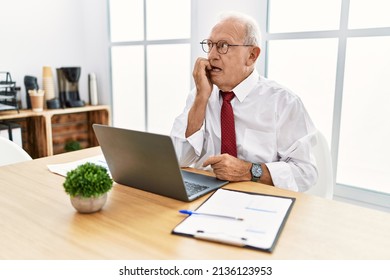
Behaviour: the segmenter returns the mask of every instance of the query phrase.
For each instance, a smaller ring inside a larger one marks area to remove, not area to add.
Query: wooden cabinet
[[[101,124],[110,124],[110,107],[106,105],[99,105],[97,106],[89,106],[73,108],[46,110],[42,112],[34,112],[31,110],[22,110],[18,113],[15,111],[0,112],[0,121],[7,121],[16,123],[20,125],[22,129],[23,148],[29,153],[31,157],[36,158],[57,154],[65,152],[65,144],[70,141],[78,141],[82,148],[93,147],[99,145],[93,131],[92,124],[96,123]]]

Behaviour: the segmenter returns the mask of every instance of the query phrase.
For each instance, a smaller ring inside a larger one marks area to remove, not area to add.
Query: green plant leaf
[[[110,177],[106,168],[92,163],[85,163],[72,170],[68,172],[64,183],[63,185],[66,193],[72,196],[93,197],[97,197],[109,191],[112,187],[113,181]]]

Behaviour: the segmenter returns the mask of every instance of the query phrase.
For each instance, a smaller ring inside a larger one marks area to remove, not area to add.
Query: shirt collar
[[[259,75],[256,69],[254,69],[250,75],[244,80],[239,84],[232,90],[235,94],[237,98],[241,103],[251,91],[253,88],[257,83],[259,79]]]

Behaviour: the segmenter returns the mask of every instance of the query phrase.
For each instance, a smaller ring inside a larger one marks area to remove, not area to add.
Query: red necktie
[[[221,109],[221,154],[227,153],[237,158],[237,153],[236,138],[235,129],[234,116],[232,106],[230,102],[235,96],[233,92],[224,92],[220,91],[223,99],[223,103]]]

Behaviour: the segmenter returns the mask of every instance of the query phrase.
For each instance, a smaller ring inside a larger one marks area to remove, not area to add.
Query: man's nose
[[[217,50],[217,45],[213,45],[213,46],[208,54],[208,58],[211,59],[218,57],[219,57],[219,52]]]

